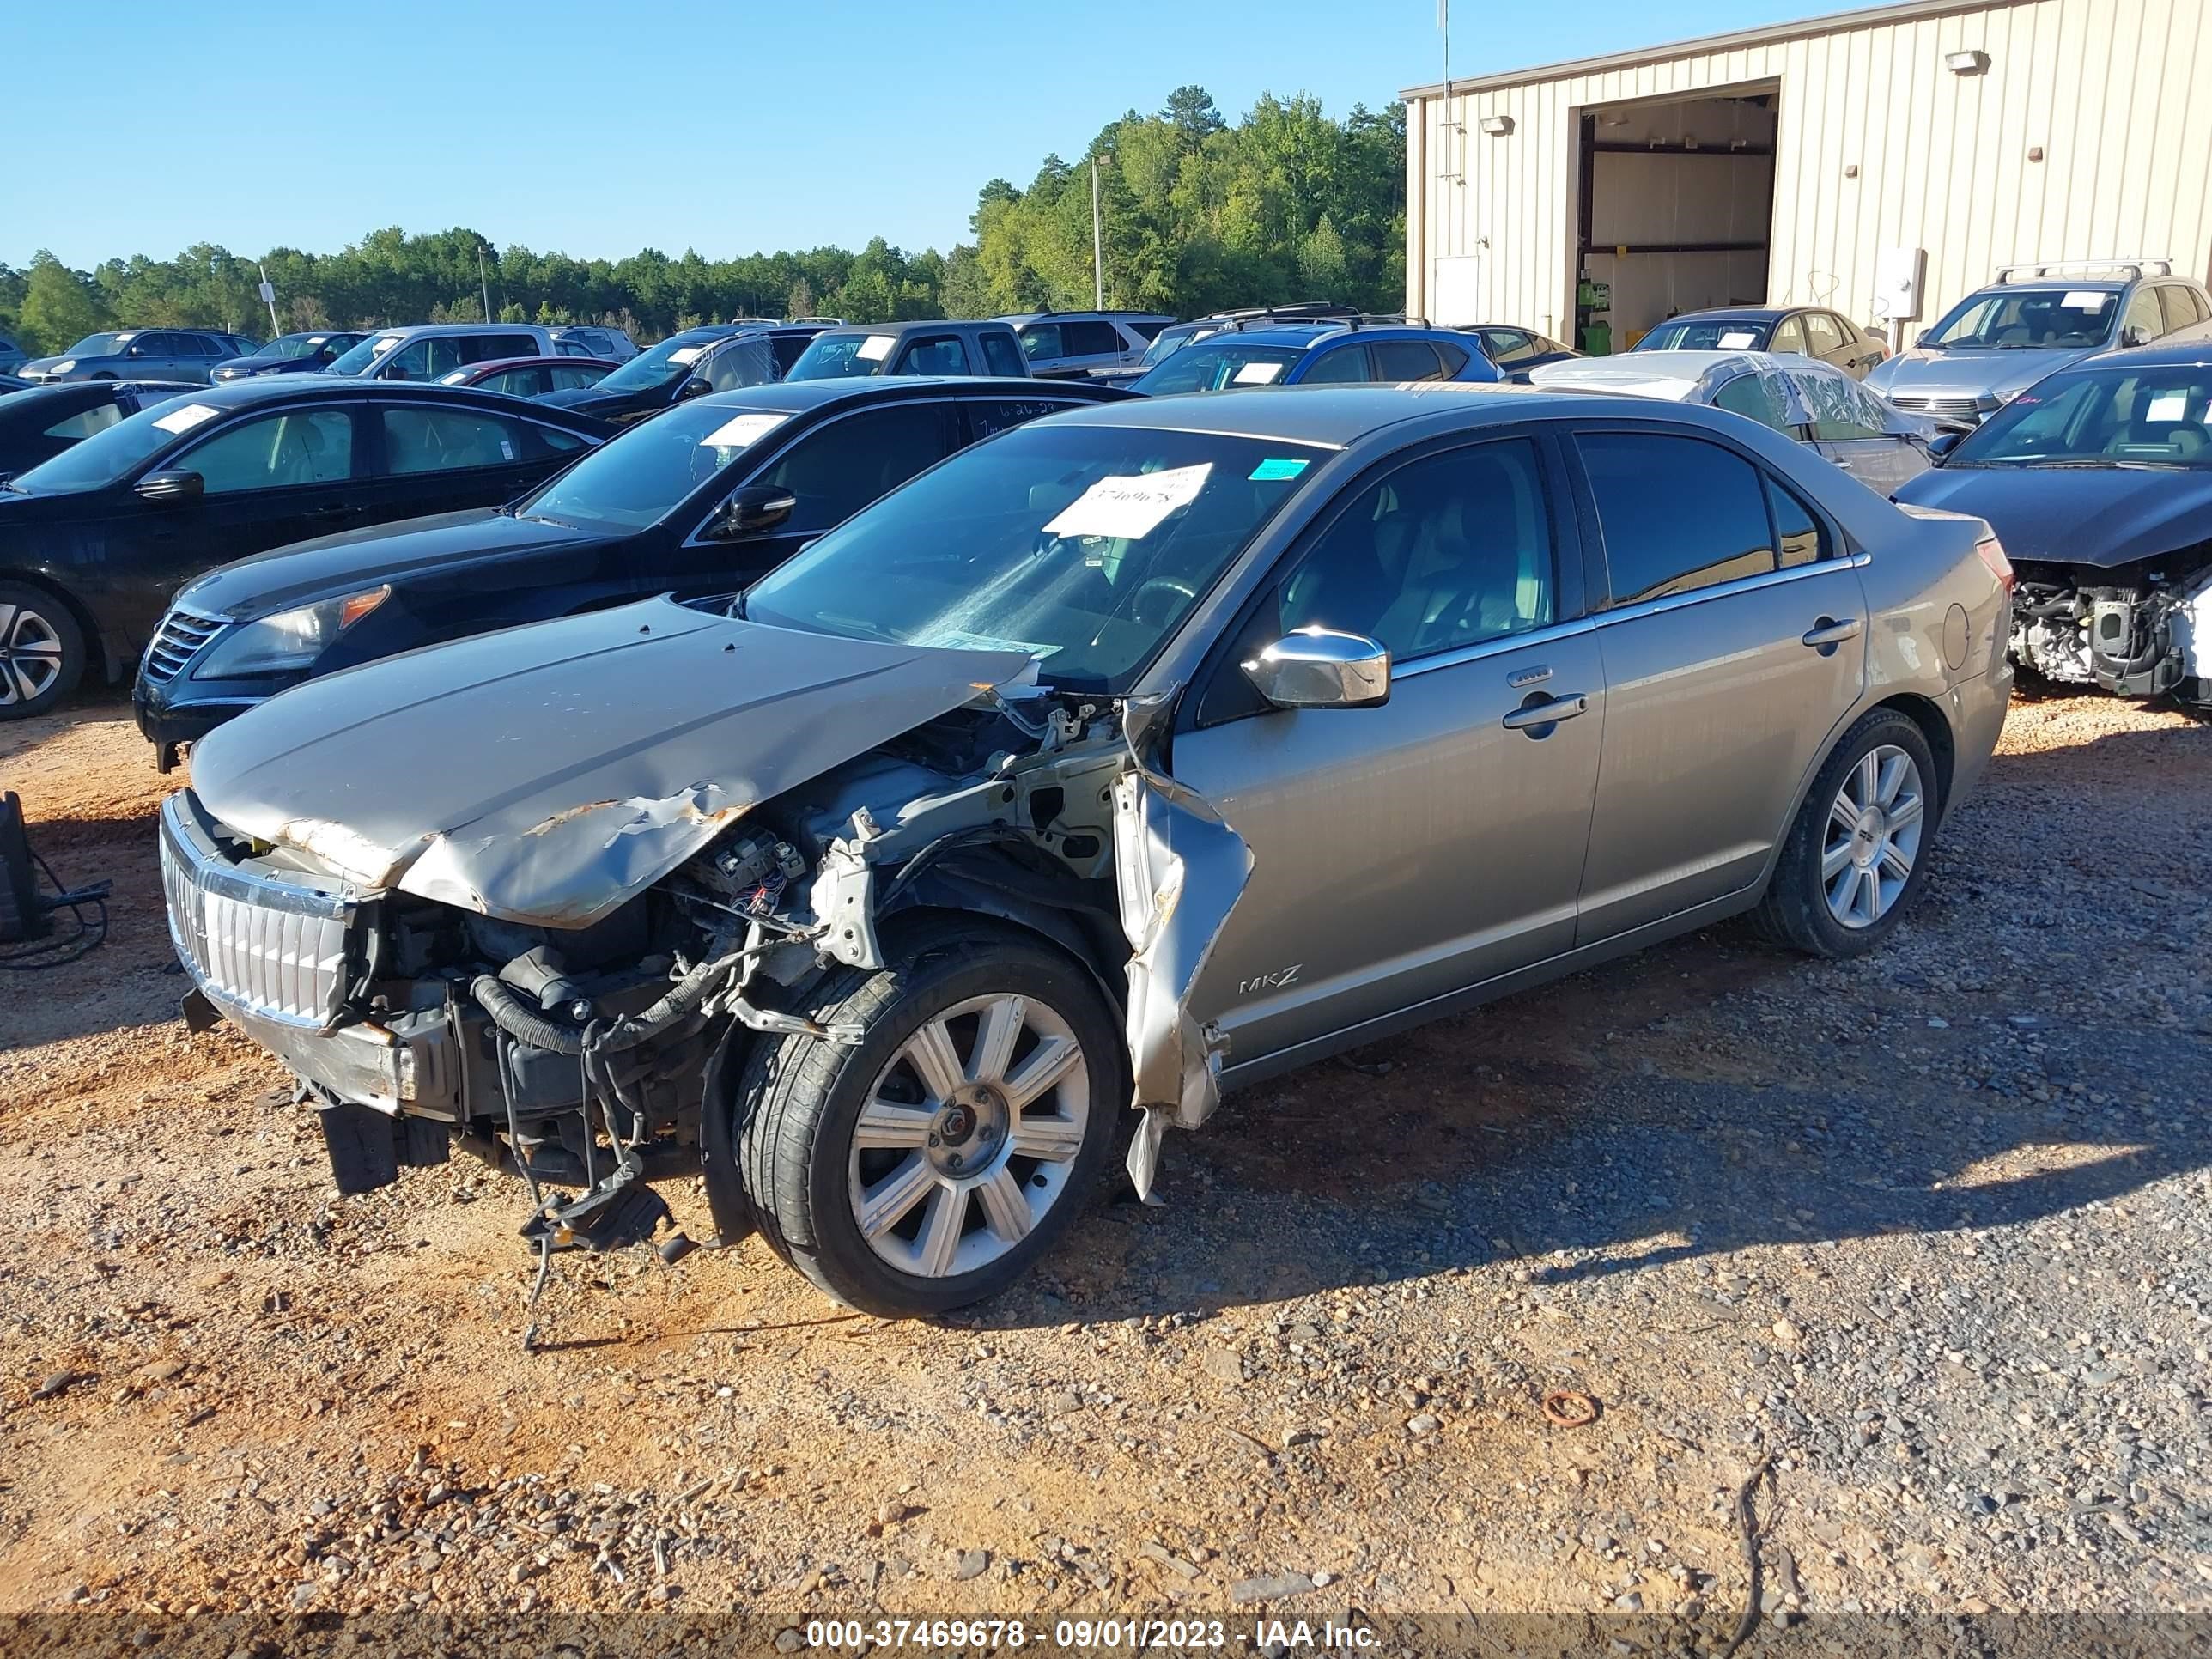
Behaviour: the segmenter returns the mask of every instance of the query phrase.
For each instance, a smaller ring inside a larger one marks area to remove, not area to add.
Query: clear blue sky
[[[1440,77],[1435,0],[1060,1],[1054,4],[856,0],[769,5],[639,0],[616,6],[560,0],[376,0],[367,5],[216,0],[190,5],[32,0],[14,12],[0,113],[0,261],[21,266],[42,246],[79,267],[114,254],[168,257],[202,239],[251,256],[277,244],[330,252],[385,224],[420,231],[467,224],[497,241],[589,257],[695,246],[707,257],[886,237],[911,250],[963,239],[978,186],[996,174],[1025,185],[1047,152],[1073,155],[1125,109],[1153,110],[1176,85],[1198,82],[1232,118],[1263,92],[1316,94],[1332,116]],[[1450,62],[1455,76],[1498,70],[1837,9],[1845,0],[1455,0]]]

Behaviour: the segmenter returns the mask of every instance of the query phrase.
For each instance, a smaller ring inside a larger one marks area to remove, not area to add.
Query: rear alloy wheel
[[[812,1014],[824,1024],[861,1026],[855,1045],[797,1036],[757,1046],[738,1085],[739,1168],[765,1239],[823,1290],[849,1305],[890,1317],[939,1312],[988,1297],[1012,1282],[1073,1222],[1110,1146],[1114,1119],[1127,1094],[1117,1025],[1086,972],[1056,951],[1008,932],[962,927],[908,949],[879,973],[848,972],[830,983]]]
[[[1765,896],[1753,917],[1756,927],[1771,940],[1831,958],[1854,957],[1875,949],[1901,921],[1923,882],[1941,805],[1932,753],[1918,725],[1894,709],[1876,709],[1856,722],[1822,766],[1783,846]]]
[[[84,669],[82,635],[73,616],[50,593],[19,583],[0,583],[0,720],[24,718],[46,712],[76,685]]]

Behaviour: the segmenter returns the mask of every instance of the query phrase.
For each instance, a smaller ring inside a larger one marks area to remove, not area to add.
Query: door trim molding
[[[1815,561],[1810,563],[1743,577],[1682,592],[1624,605],[1597,613],[1592,620],[1600,629],[1610,624],[1642,618],[1747,592],[1756,592],[1826,574],[1838,568],[1863,568],[1870,563],[1870,556],[1863,551]]]

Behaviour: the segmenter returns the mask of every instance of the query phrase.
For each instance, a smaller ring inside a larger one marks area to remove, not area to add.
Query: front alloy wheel
[[[82,637],[74,618],[50,594],[18,584],[0,584],[0,719],[22,718],[45,712],[73,688],[83,670]]]
[[[861,1029],[857,1043],[797,1035],[753,1045],[733,1099],[738,1171],[764,1241],[834,1297],[866,1311],[894,1317],[940,1312],[987,1297],[1013,1281],[1071,1225],[1109,1152],[1115,1115],[1129,1092],[1118,1021],[1091,972],[1057,950],[1013,929],[963,923],[908,942],[880,971],[846,970],[825,982],[805,1012],[824,1024]]]

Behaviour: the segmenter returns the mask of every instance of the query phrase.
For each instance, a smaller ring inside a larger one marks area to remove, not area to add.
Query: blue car
[[[1498,382],[1505,379],[1471,335],[1396,319],[1329,319],[1288,323],[1259,319],[1232,324],[1181,349],[1130,384],[1135,392],[1159,394],[1274,385],[1439,381]]]

